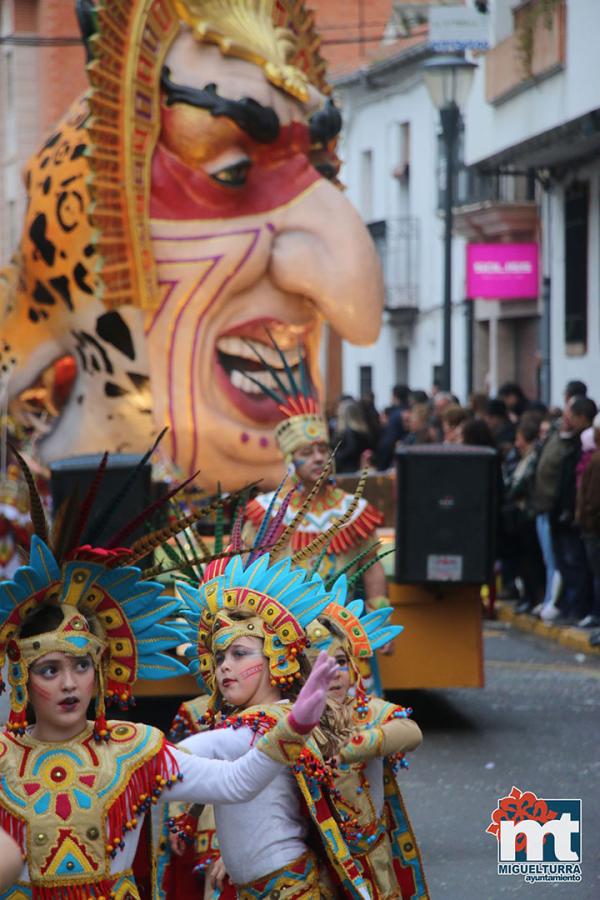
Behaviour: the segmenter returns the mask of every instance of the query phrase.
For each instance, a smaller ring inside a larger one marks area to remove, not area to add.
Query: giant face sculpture
[[[62,412],[39,447],[45,460],[109,448],[128,452],[144,449],[158,428],[169,424],[170,456],[182,474],[201,470],[201,482],[234,487],[256,477],[277,478],[282,463],[271,433],[280,411],[245,374],[270,383],[258,355],[277,365],[267,332],[274,333],[293,367],[302,353],[311,378],[319,386],[318,345],[323,318],[352,343],[372,342],[378,333],[383,293],[377,257],[365,227],[341,191],[324,175],[335,175],[333,115],[323,93],[322,66],[307,15],[299,2],[270,4],[253,0],[157,1],[134,4],[129,22],[115,20],[109,3],[100,15],[91,79],[91,116],[78,104],[29,167],[30,202],[16,288],[6,287],[0,363],[12,397],[25,390],[44,368],[66,354],[76,358],[77,376]],[[278,27],[282,24],[295,27],[296,37]]]

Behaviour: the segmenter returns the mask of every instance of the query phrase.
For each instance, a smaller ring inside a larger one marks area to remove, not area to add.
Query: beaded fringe
[[[168,742],[163,738],[162,744],[159,750],[142,764],[136,771],[132,773],[124,790],[115,800],[108,811],[108,832],[110,836],[105,850],[113,859],[124,844],[123,835],[137,827],[139,817],[148,811],[152,805],[157,803],[163,791],[182,778]]]
[[[114,895],[112,889],[114,882],[112,881],[104,880],[93,884],[43,886],[35,885],[31,885],[32,895],[32,900],[110,900]]]

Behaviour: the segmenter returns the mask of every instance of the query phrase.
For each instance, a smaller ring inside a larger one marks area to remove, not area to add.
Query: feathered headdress
[[[375,651],[396,638],[403,630],[403,626],[389,624],[393,608],[388,606],[368,612],[362,599],[349,599],[346,575],[340,575],[331,589],[331,602],[309,626],[307,632],[311,646],[311,656],[324,649],[330,651],[339,646],[344,651],[348,659],[358,696],[364,694],[361,665],[371,657]]]
[[[298,377],[295,376],[283,350],[279,346],[271,334],[269,334],[272,344],[282,361],[285,377],[266,360],[253,344],[249,345],[264,367],[270,373],[274,387],[269,387],[247,372],[246,376],[277,404],[284,418],[275,428],[275,438],[286,462],[289,463],[294,453],[302,446],[319,441],[329,444],[329,434],[326,420],[320,408],[320,403],[309,378],[299,348]]]
[[[177,630],[163,623],[166,618],[177,614],[180,604],[175,598],[164,596],[162,584],[142,580],[141,570],[133,566],[108,567],[99,561],[99,555],[82,552],[74,559],[60,565],[46,544],[34,534],[31,543],[29,564],[18,568],[13,580],[0,583],[0,656],[9,658],[9,680],[11,687],[11,711],[8,727],[21,734],[26,726],[27,686],[29,666],[48,652],[58,651],[77,656],[90,655],[98,673],[98,688],[96,734],[97,738],[109,738],[104,712],[104,701],[116,700],[124,709],[131,698],[131,688],[137,678],[154,679],[167,678],[185,672],[185,666],[173,656],[165,654],[183,641]],[[51,631],[25,638],[19,636],[21,626],[32,614],[46,606],[57,607],[62,613],[62,622]]]
[[[147,579],[148,574],[133,564],[177,532],[211,510],[207,507],[125,546],[128,537],[182,487],[177,487],[126,524],[122,524],[100,548],[79,542],[87,526],[87,534],[93,536],[104,531],[112,518],[122,510],[138,470],[146,463],[157,444],[142,459],[116,496],[110,497],[88,526],[108,459],[105,454],[89,489],[81,503],[72,495],[58,513],[50,537],[43,506],[32,475],[24,459],[13,449],[29,486],[31,516],[34,528],[28,563],[17,570],[12,580],[0,583],[0,667],[8,655],[11,692],[11,711],[8,727],[21,734],[26,726],[28,667],[37,659],[53,650],[92,658],[98,675],[96,738],[109,739],[105,716],[105,701],[115,701],[124,709],[131,698],[131,688],[137,678],[158,679],[186,672],[184,664],[166,653],[186,640],[178,630],[162,623],[179,611],[180,601],[165,595],[163,585]],[[21,634],[22,626],[34,613],[49,606],[63,613],[58,625],[49,631],[23,638]]]
[[[308,576],[304,569],[293,566],[289,557],[270,565],[269,555],[265,554],[246,566],[241,556],[235,556],[225,565],[223,560],[206,571],[206,580],[197,589],[181,582],[176,585],[185,606],[184,615],[190,626],[190,646],[186,652],[190,663],[190,671],[202,680],[216,699],[214,652],[225,649],[240,635],[264,638],[264,653],[268,660],[272,683],[282,688],[292,685],[301,675],[299,658],[306,646],[306,626],[327,607],[331,599],[318,575]]]

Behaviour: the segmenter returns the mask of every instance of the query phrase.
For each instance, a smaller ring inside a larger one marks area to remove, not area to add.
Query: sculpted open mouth
[[[273,335],[285,358],[296,382],[301,383],[300,361],[310,381],[311,362],[307,340],[308,330],[307,326],[296,326],[272,320],[262,319],[240,325],[220,336],[216,342],[216,376],[219,384],[228,398],[246,418],[260,424],[273,424],[281,420],[282,415],[274,399],[265,394],[255,381],[277,392],[282,393],[273,374],[260,358],[273,369],[287,387],[289,382],[283,360],[272,344],[269,335]]]

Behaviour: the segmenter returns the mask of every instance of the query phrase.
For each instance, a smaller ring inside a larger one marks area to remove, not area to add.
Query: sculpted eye
[[[336,179],[339,167],[331,162],[324,161],[315,164],[314,167],[324,179],[332,181]]]
[[[338,175],[341,165],[339,158],[334,150],[324,149],[319,147],[311,148],[308,158],[311,164],[319,173],[322,177],[338,185]]]
[[[209,173],[211,178],[219,183],[229,187],[240,187],[246,184],[248,174],[251,168],[252,164],[251,160],[245,158],[236,162]]]

